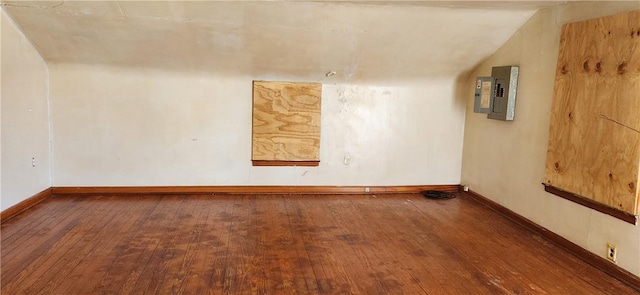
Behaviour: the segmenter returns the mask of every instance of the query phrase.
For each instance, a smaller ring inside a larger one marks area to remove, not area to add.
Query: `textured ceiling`
[[[400,80],[455,76],[472,68],[495,51],[539,8],[560,3],[527,1],[503,2],[468,1],[454,2],[408,2],[404,1],[366,2],[259,2],[107,1],[18,1],[3,1],[3,6],[48,63],[74,63],[153,68],[174,71],[203,71],[231,75],[286,78],[294,80],[320,80],[330,69],[337,73],[335,78],[343,81],[360,80]]]

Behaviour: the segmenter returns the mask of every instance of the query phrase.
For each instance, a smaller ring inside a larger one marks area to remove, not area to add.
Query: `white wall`
[[[2,10],[1,15],[1,106],[1,171],[0,208],[4,210],[26,199],[51,186],[50,175],[48,99],[47,93],[48,81],[47,65],[30,43],[18,29],[9,17]],[[36,167],[32,167],[32,157],[36,157]]]
[[[491,57],[480,65],[469,77],[466,84],[467,109],[465,127],[462,178],[462,183],[469,185],[471,189],[485,196],[598,255],[605,257],[607,241],[618,246],[618,265],[640,276],[640,228],[590,209],[544,192],[542,184],[545,164],[550,114],[559,44],[561,24],[569,22],[593,18],[628,10],[640,9],[640,2],[610,3],[585,2],[539,11],[507,42]],[[473,114],[473,89],[476,76],[490,76],[492,66],[519,65],[520,71],[515,118],[514,122],[504,122],[487,119],[485,114]]]
[[[251,167],[252,77],[224,77],[192,73],[168,72],[141,69],[62,64],[50,65],[53,130],[55,137],[53,152],[53,186],[200,185],[376,185],[459,184],[462,148],[464,101],[454,102],[455,79],[423,81],[387,86],[361,85],[338,85],[323,81],[320,167]],[[350,157],[350,163],[345,165],[344,157]]]

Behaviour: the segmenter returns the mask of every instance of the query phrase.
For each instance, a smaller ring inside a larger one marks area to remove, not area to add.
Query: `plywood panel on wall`
[[[252,161],[280,161],[279,165],[284,161],[319,161],[320,135],[320,114],[322,85],[315,83],[302,83],[284,82],[254,81],[253,88],[253,132]]]
[[[545,171],[545,183],[578,195],[631,214],[638,214],[638,176],[640,160],[640,10],[606,17],[563,25],[551,116],[548,150]]]

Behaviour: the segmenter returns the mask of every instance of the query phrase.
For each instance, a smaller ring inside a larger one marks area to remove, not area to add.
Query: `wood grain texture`
[[[531,231],[549,240],[555,244],[565,249],[584,261],[634,288],[636,291],[640,292],[640,278],[610,262],[604,258],[598,256],[577,245],[557,234],[539,225],[520,215],[476,192],[468,190],[465,194],[482,204],[490,208],[513,221],[521,225]]]
[[[31,197],[11,207],[4,210],[0,213],[0,223],[4,222],[17,215],[40,202],[51,196],[52,194],[51,188],[48,188]]]
[[[285,193],[290,194],[352,194],[364,193],[366,187],[362,186],[130,186],[128,187],[53,187],[52,190],[53,195],[79,195],[102,194],[281,194]],[[421,185],[399,186],[371,186],[369,193],[415,193],[427,190],[432,190],[448,192],[455,192],[459,190],[459,185],[455,184],[445,184],[443,185]]]
[[[617,294],[635,294],[634,290],[535,234],[462,194],[452,200],[429,200],[418,194],[334,195],[171,195],[137,196],[123,195],[61,196],[49,198],[2,225],[1,294]]]
[[[545,172],[545,183],[634,215],[638,215],[638,175],[640,162],[640,10],[616,15],[564,25],[562,30],[550,124],[549,141]]]
[[[279,161],[319,161],[320,135],[320,114],[322,85],[317,83],[299,83],[285,82],[253,81],[253,126],[252,149],[252,160]]]

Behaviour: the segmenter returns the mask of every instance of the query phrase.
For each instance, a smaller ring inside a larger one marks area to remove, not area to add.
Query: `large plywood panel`
[[[628,213],[638,214],[638,177],[640,156],[640,10],[626,13],[564,25],[562,30],[551,117],[549,140],[545,172],[545,183]]]
[[[254,81],[253,88],[253,137],[252,160],[257,161],[319,161],[320,135],[320,114],[322,85],[315,83],[302,83],[282,82]]]

